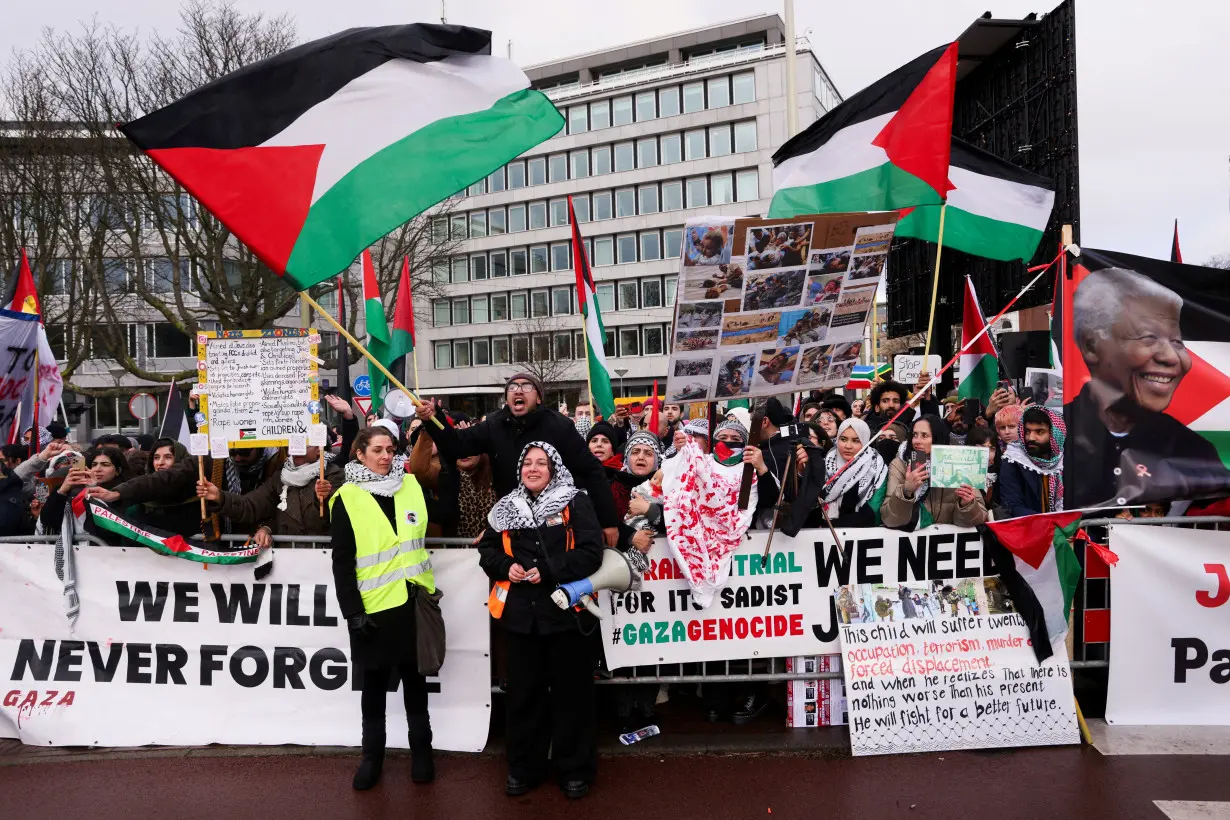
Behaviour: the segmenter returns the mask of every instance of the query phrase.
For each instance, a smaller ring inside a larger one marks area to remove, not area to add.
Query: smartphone
[[[1013,387],[1011,381],[1007,379],[1002,379],[998,382],[997,387],[1011,392],[1013,391]]]
[[[72,469],[81,470],[87,469],[87,464],[85,456],[81,453],[77,453],[73,462]]]

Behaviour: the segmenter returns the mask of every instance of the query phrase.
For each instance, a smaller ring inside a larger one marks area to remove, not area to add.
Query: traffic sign
[[[128,403],[128,407],[132,415],[139,420],[146,420],[154,417],[158,411],[158,400],[151,394],[142,392],[134,395]]]
[[[353,399],[353,401],[363,414],[365,416],[371,412],[372,401],[370,398],[362,397],[357,397]]]
[[[371,396],[371,381],[369,375],[359,375],[354,378],[352,384],[354,395],[366,398]]]

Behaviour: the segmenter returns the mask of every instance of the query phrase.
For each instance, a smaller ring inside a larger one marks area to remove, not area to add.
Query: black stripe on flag
[[[1011,552],[1002,545],[991,528],[984,525],[979,527],[984,549],[991,557],[993,570],[999,577],[1011,600],[1015,611],[1024,621],[1029,630],[1033,650],[1039,665],[1051,656],[1053,651],[1046,623],[1045,612],[1032,588],[1024,579],[1016,568],[1015,559]]]
[[[1055,182],[1047,177],[1030,172],[953,136],[950,158],[950,166],[960,168],[984,176],[1002,179],[1007,181],[1054,191],[1056,187]]]
[[[899,110],[930,70],[952,44],[947,43],[922,55],[850,97],[823,117],[785,143],[772,157],[775,166],[792,157],[812,153],[826,143],[838,132],[852,125]]]
[[[227,149],[257,146],[282,131],[308,109],[332,95],[354,79],[395,58],[427,63],[462,54],[483,55],[491,54],[491,33],[485,30],[456,25],[414,24],[394,26],[354,28],[299,46],[234,71],[198,89],[167,106],[119,128],[144,151],[188,147]]]

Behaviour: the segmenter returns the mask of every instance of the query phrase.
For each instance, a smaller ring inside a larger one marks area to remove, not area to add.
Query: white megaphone
[[[639,575],[629,560],[622,552],[612,549],[604,549],[602,564],[597,571],[586,579],[562,584],[552,593],[552,599],[560,609],[564,610],[581,602],[594,617],[601,617],[599,609],[591,596],[596,590],[609,589],[618,592],[624,592],[630,589]]]
[[[384,398],[383,407],[386,415],[399,423],[415,414],[414,404],[408,396],[400,390],[395,389],[390,391]]]

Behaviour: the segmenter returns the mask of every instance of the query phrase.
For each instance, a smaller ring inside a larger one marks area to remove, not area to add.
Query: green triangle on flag
[[[970,346],[971,341],[986,327],[986,321],[980,308],[972,280],[967,275],[964,301],[962,331],[962,353],[960,357],[958,395],[961,399],[977,399],[986,407],[997,384],[999,373],[998,357],[989,331],[984,333]]]

